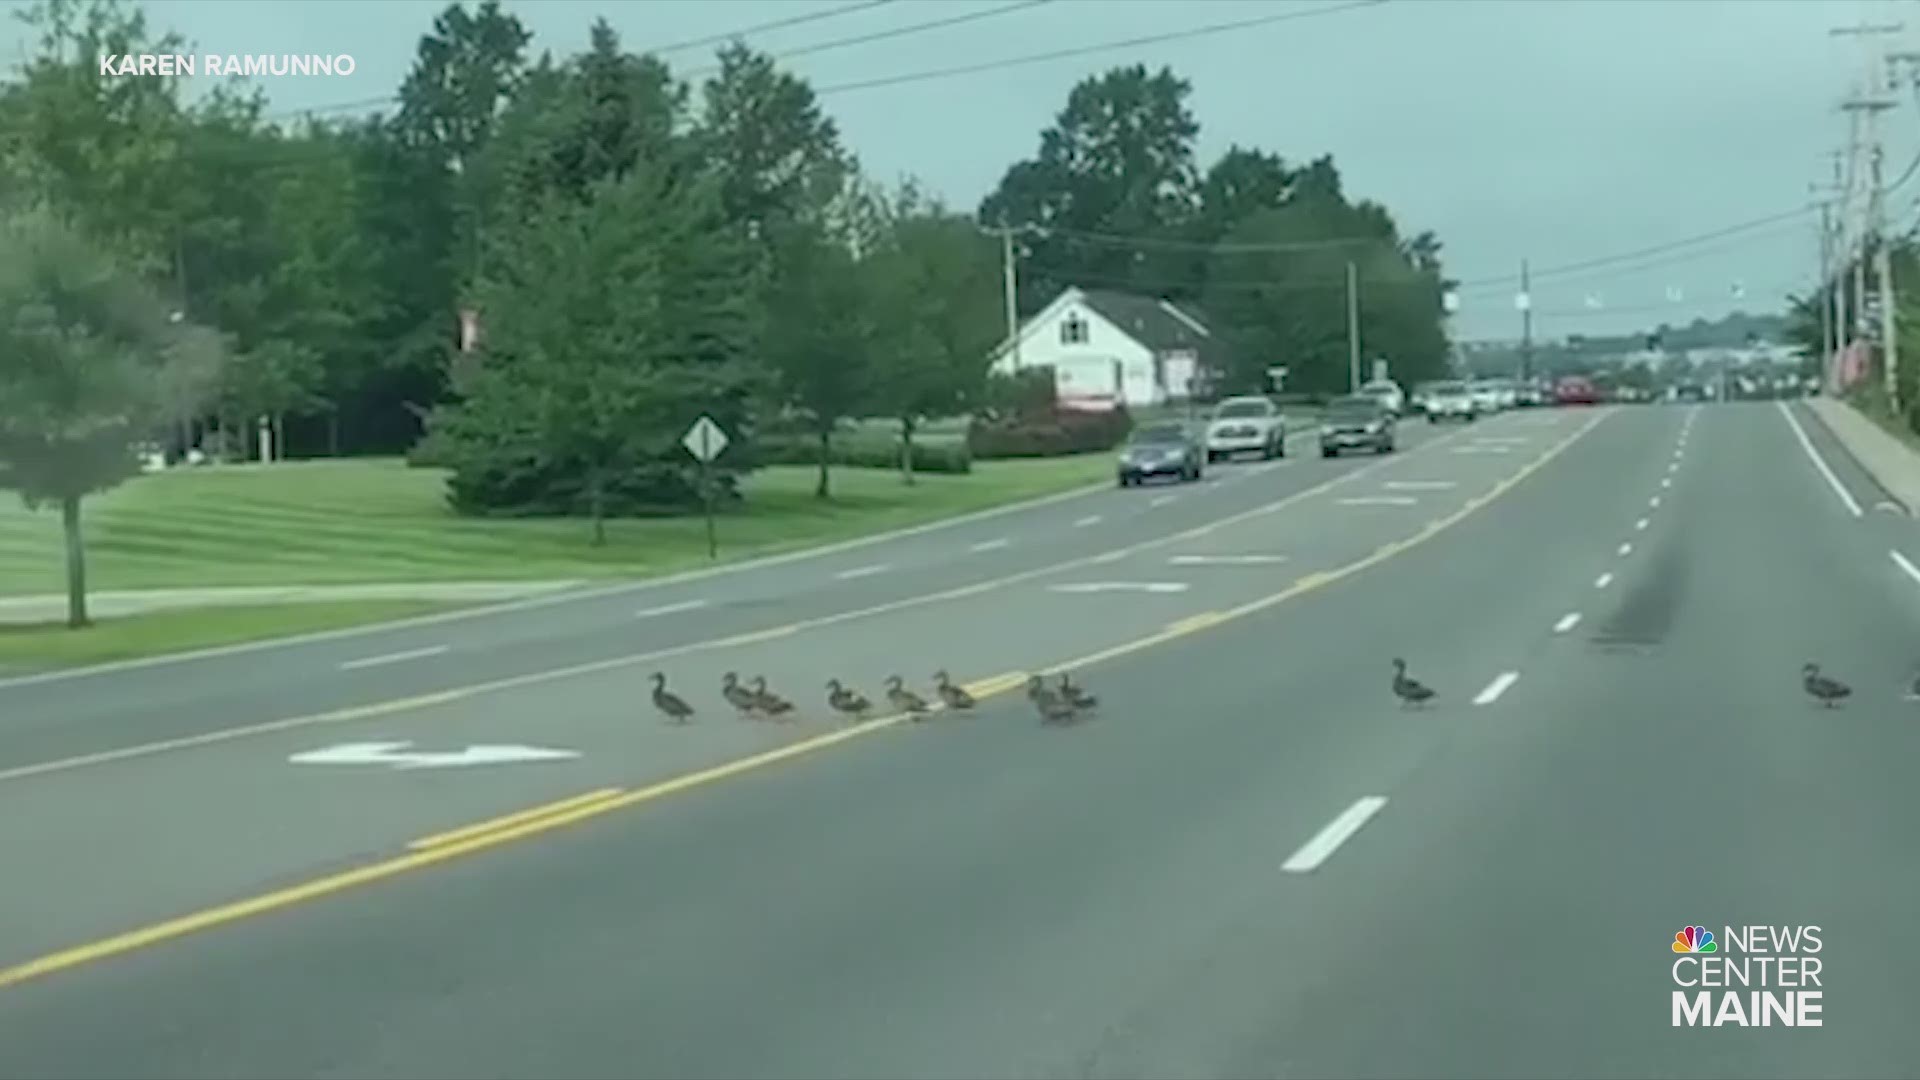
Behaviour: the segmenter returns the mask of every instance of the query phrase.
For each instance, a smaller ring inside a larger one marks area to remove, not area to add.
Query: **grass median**
[[[75,632],[61,623],[0,624],[0,677],[172,653],[347,627],[450,610],[461,605],[445,602],[401,600],[360,600],[182,609],[139,613],[99,619],[91,626]]]
[[[609,523],[607,545],[594,547],[586,521],[481,519],[456,516],[444,504],[444,473],[385,459],[303,462],[181,470],[145,476],[87,501],[84,521],[92,591],[220,587],[638,579],[709,564],[703,518],[621,519]],[[1094,454],[1060,458],[981,462],[967,475],[920,474],[909,487],[894,470],[835,467],[830,501],[813,498],[814,469],[770,466],[745,482],[746,505],[719,516],[717,529],[721,562],[811,547],[938,520],[1098,483],[1109,477],[1110,455]],[[0,671],[90,663],[375,622],[460,606],[445,599],[325,599],[160,611],[101,618],[94,628],[75,633],[54,624],[0,624]],[[64,586],[59,520],[53,513],[30,513],[0,494],[0,597],[60,594]]]

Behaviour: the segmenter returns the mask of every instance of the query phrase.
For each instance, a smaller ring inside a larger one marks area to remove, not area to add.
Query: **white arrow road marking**
[[[1287,556],[1275,555],[1176,555],[1170,558],[1169,562],[1174,565],[1217,565],[1228,566],[1278,564],[1287,560]]]
[[[1417,498],[1409,496],[1364,496],[1358,497],[1343,498],[1338,501],[1340,505],[1355,506],[1408,506],[1417,505]]]
[[[1189,587],[1186,583],[1174,582],[1091,582],[1052,585],[1049,590],[1062,593],[1085,594],[1107,592],[1122,592],[1177,593],[1186,591]]]
[[[1389,490],[1410,490],[1414,491],[1429,490],[1448,490],[1458,486],[1457,482],[1451,481],[1388,481],[1383,486]]]
[[[1007,547],[1011,541],[1005,538],[998,538],[973,544],[969,550],[973,552],[983,552]]]
[[[1511,687],[1519,678],[1519,672],[1510,671],[1503,673],[1497,677],[1472,700],[1474,705],[1487,705],[1493,703]]]
[[[843,571],[835,575],[839,579],[846,580],[869,576],[884,572],[890,568],[890,564],[882,563],[859,567]]]
[[[579,753],[573,751],[515,745],[477,745],[454,751],[411,751],[411,742],[370,742],[341,744],[317,750],[291,755],[288,762],[300,764],[384,765],[402,769],[448,767],[561,760],[579,758]]]
[[[341,663],[338,667],[342,670],[354,670],[419,659],[444,653],[449,651],[450,645],[434,646],[380,655]]]
[[[1291,873],[1308,873],[1314,871],[1387,804],[1387,798],[1382,796],[1367,796],[1359,799],[1293,854],[1282,866],[1283,871]]]
[[[649,618],[698,609],[706,606],[706,601],[698,599],[639,610],[635,612],[635,618]]]

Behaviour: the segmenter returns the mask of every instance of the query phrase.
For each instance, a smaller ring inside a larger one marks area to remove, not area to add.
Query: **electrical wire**
[[[954,26],[1007,14],[1055,2],[1057,0],[1019,0],[996,8],[970,12],[845,38],[835,39],[774,53],[771,59],[784,60]],[[691,79],[717,73],[722,70],[718,65],[686,71],[683,77]]]
[[[1349,2],[1303,11],[1295,11],[1212,24],[1188,29],[992,61],[862,80],[816,88],[816,96],[895,86],[910,83],[993,71],[1151,44],[1189,39],[1294,20],[1325,16],[1385,4],[1391,0],[1349,0]]]
[[[860,0],[832,8],[770,21],[726,33],[705,36],[647,50],[651,54],[660,55],[729,42],[739,37],[821,21],[892,4],[898,0]]]

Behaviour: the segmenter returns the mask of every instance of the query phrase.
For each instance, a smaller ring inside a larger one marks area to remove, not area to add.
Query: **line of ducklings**
[[[1025,693],[1045,723],[1067,723],[1096,711],[1099,700],[1074,684],[1067,673],[1060,674],[1057,686],[1050,686],[1040,674],[1028,677]],[[769,690],[763,675],[744,683],[735,671],[723,674],[720,696],[742,718],[784,721],[794,719],[794,702]],[[834,678],[826,681],[826,704],[836,713],[856,721],[870,719],[875,705],[863,694]],[[934,709],[928,700],[908,689],[899,675],[886,679],[884,700],[896,714],[904,714],[916,721],[923,719]],[[652,674],[652,704],[670,723],[687,724],[697,716],[696,711],[685,699],[667,689],[664,673]],[[975,708],[976,700],[967,690],[953,683],[945,669],[934,674],[934,692],[939,706],[950,711],[967,711]]]

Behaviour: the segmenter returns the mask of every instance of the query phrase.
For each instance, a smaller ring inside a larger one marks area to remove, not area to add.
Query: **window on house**
[[[1088,341],[1088,324],[1076,314],[1069,314],[1060,325],[1060,340],[1063,345],[1083,344]]]

